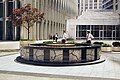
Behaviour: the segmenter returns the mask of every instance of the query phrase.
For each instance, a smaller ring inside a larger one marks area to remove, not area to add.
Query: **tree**
[[[30,5],[32,4],[26,4],[24,7],[13,9],[13,10],[12,14],[13,13],[9,18],[12,22],[13,26],[18,27],[22,26],[26,28],[28,32],[28,41],[29,39],[30,27],[33,27],[35,23],[40,22],[44,19],[44,13],[40,11],[36,8],[34,8]]]

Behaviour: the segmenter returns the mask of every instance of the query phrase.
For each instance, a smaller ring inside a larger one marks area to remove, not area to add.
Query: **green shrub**
[[[71,44],[75,44],[75,42],[73,41],[69,41],[66,43]]]
[[[102,43],[102,47],[111,47],[111,45],[109,44],[104,43],[103,45]]]
[[[35,41],[32,39],[28,39],[30,40],[26,39],[20,39],[20,41]]]
[[[73,41],[75,39],[71,38],[67,38],[67,41]]]
[[[85,42],[81,42],[83,43],[75,43],[76,46],[89,46],[91,45]]]
[[[105,43],[101,42],[95,42],[92,44],[97,44],[101,45]]]
[[[115,47],[120,47],[120,42],[114,42],[111,44]]]
[[[49,44],[53,44],[53,41],[45,41],[42,43]]]

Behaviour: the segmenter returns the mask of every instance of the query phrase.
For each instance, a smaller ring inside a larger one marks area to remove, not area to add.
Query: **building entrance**
[[[99,38],[100,40],[104,39],[104,31],[103,30],[99,30]]]
[[[112,40],[115,40],[116,36],[116,33],[115,35],[116,31],[114,30],[112,30]]]

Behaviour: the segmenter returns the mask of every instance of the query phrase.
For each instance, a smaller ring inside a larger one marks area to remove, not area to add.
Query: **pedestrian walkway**
[[[15,61],[16,57],[20,55],[18,54],[17,54],[5,56],[0,57],[0,80],[19,80],[20,78],[24,80],[23,78],[25,78],[25,80],[74,80],[72,79],[77,80],[118,80],[116,79],[120,80],[120,57],[119,59],[120,55],[119,53],[102,53],[102,57],[103,55],[106,59],[106,61],[98,64],[89,65],[77,66],[64,66],[60,67],[46,66],[38,66],[23,64],[16,62]],[[16,79],[9,79],[9,77],[12,78],[14,77]],[[6,77],[2,77],[6,75],[8,77],[4,78]]]

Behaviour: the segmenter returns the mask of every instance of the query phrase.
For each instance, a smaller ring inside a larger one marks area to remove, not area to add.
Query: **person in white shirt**
[[[63,39],[67,40],[65,39],[67,39],[67,35],[65,31],[63,31]]]
[[[62,42],[65,43],[67,39],[67,34],[64,29],[63,33],[63,37]]]
[[[87,43],[90,44],[91,44],[91,40],[95,38],[94,37],[90,32],[91,31],[87,31],[86,40]]]

